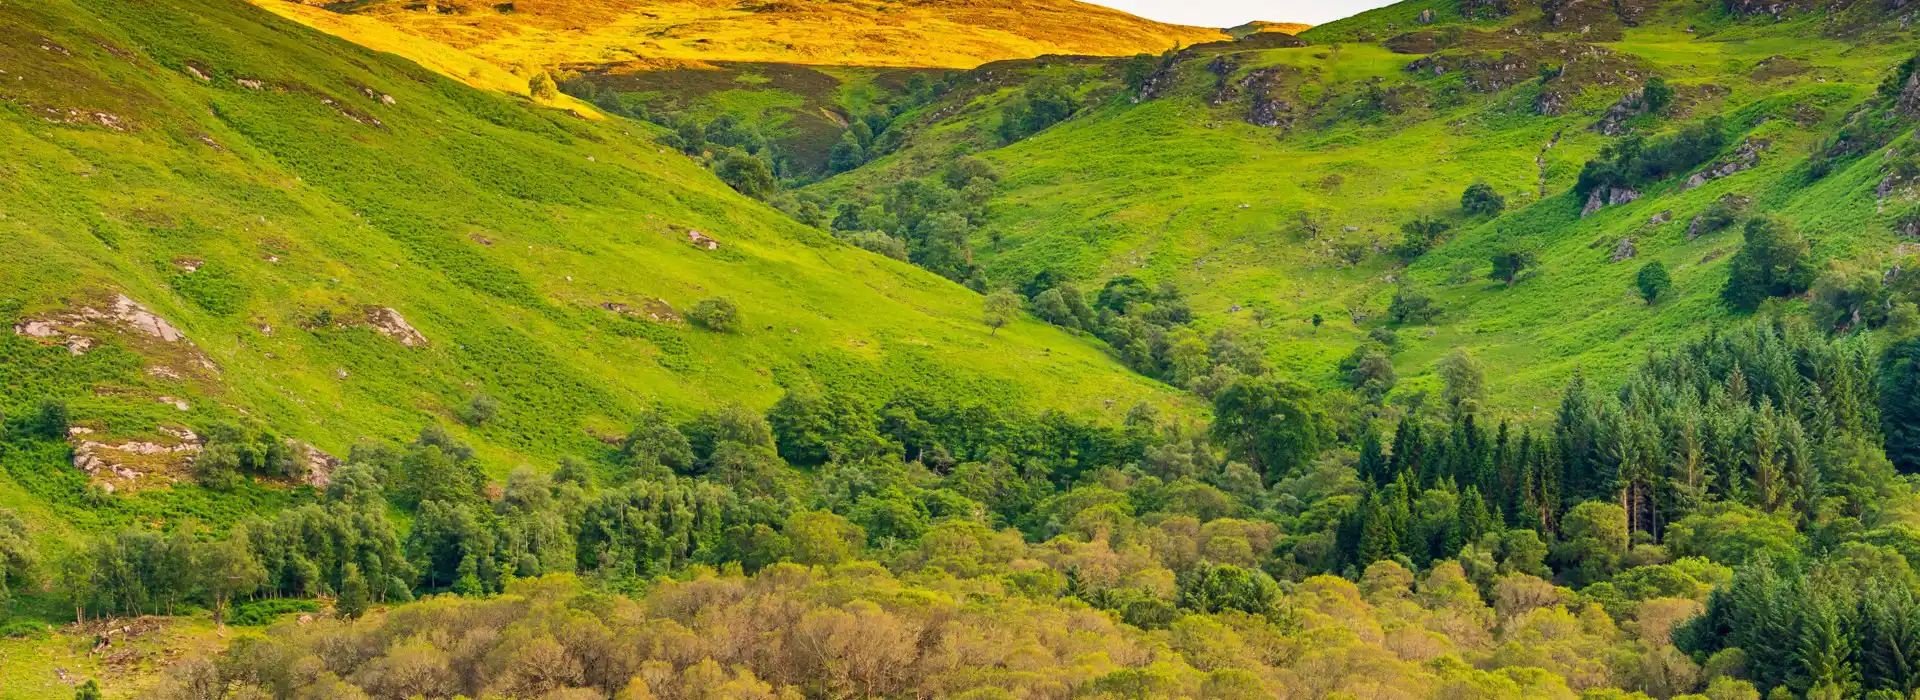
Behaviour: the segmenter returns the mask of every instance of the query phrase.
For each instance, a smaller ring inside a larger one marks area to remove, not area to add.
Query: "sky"
[[[1209,27],[1229,27],[1255,20],[1320,24],[1353,15],[1363,11],[1392,4],[1395,0],[1084,0],[1162,22]]]

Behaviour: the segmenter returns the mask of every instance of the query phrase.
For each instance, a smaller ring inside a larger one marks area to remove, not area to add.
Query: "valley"
[[[1164,24],[1069,0],[718,3],[665,0],[296,3],[282,0],[0,1],[0,698],[1579,697],[1902,697],[1920,685],[1910,622],[1920,614],[1920,402],[1920,70],[1910,5],[1873,0],[1409,0],[1317,27],[1261,21],[1222,30]]]

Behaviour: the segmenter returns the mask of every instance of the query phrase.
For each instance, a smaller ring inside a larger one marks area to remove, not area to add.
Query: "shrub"
[[[455,410],[456,418],[463,423],[473,427],[477,427],[489,422],[498,416],[501,409],[499,401],[484,393],[474,394],[464,405]]]
[[[1575,187],[1576,196],[1585,197],[1598,188],[1634,187],[1661,180],[1693,169],[1717,155],[1725,147],[1727,140],[1722,119],[1715,117],[1670,135],[1653,139],[1630,136],[1603,148],[1598,158],[1588,161],[1584,166]]]
[[[65,401],[49,397],[40,400],[32,414],[26,418],[24,428],[28,434],[50,440],[65,439],[69,431],[70,417],[68,406]]]
[[[778,189],[778,183],[769,165],[761,158],[738,153],[728,153],[722,159],[716,170],[716,174],[728,185],[742,194],[758,199],[763,199],[773,194]]]
[[[1461,208],[1469,216],[1491,216],[1496,215],[1503,211],[1506,205],[1505,199],[1487,183],[1479,182],[1470,186],[1463,192],[1461,200]]]
[[[558,98],[559,92],[557,85],[549,73],[543,71],[534,75],[529,81],[529,92],[536,101],[551,101]]]
[[[27,620],[16,620],[0,625],[0,638],[19,639],[31,639],[36,640],[48,638],[50,633],[47,625],[39,622]]]
[[[909,260],[909,252],[905,241],[881,231],[871,230],[843,231],[836,234],[841,240],[859,248],[900,261],[905,262]]]
[[[1674,96],[1674,90],[1663,78],[1656,76],[1649,79],[1643,89],[1643,100],[1648,112],[1657,114],[1670,105]]]
[[[990,334],[997,334],[997,330],[1011,322],[1019,310],[1020,306],[1019,298],[1012,290],[996,290],[983,299],[983,320],[992,330]]]
[[[1492,269],[1489,276],[1511,286],[1522,276],[1525,271],[1537,265],[1537,255],[1529,249],[1508,249],[1491,256]]]
[[[1812,283],[1814,274],[1809,262],[1810,250],[1807,241],[1784,219],[1769,216],[1749,220],[1745,228],[1743,247],[1732,257],[1728,280],[1721,296],[1729,305],[1742,310],[1754,310],[1767,298],[1787,296],[1805,291]]]
[[[1430,322],[1440,314],[1439,308],[1433,305],[1432,299],[1421,291],[1409,284],[1402,284],[1396,291],[1388,310],[1389,321],[1396,324],[1422,324]]]
[[[228,623],[239,626],[266,626],[282,615],[297,612],[317,613],[320,609],[315,601],[294,599],[268,599],[244,603],[236,606]]]
[[[1042,78],[1035,80],[1027,85],[1021,99],[1003,109],[996,134],[1001,140],[1010,143],[1041,131],[1070,117],[1079,108],[1072,95],[1056,81]]]
[[[1671,286],[1671,280],[1665,267],[1660,261],[1652,261],[1641,267],[1636,276],[1636,285],[1641,296],[1648,304],[1654,304]]]
[[[1405,260],[1411,260],[1425,253],[1437,244],[1441,236],[1451,227],[1449,223],[1430,217],[1422,216],[1406,223],[1402,227],[1403,237],[1400,243],[1395,246],[1395,253]]]
[[[726,297],[713,297],[696,302],[687,313],[688,319],[697,326],[716,332],[731,332],[737,329],[739,321],[739,312],[735,303]]]

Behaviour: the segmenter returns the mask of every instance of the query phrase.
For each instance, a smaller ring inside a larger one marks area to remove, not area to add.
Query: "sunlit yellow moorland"
[[[1910,699],[1920,686],[1920,3],[1870,0],[1408,0],[1316,27],[1251,14],[1235,28],[1177,27],[1061,0],[947,2],[0,0],[0,700],[611,699],[1538,698],[1560,700]]]
[[[521,0],[499,3],[480,0],[378,0],[341,4],[340,13],[372,18],[410,35],[441,43],[502,66],[616,63],[637,60],[753,61],[825,65],[968,68],[992,61],[1052,54],[1129,55],[1227,38],[1221,30],[1163,24],[1072,0],[969,0],[961,2],[893,2],[877,0],[777,0],[762,3],[721,0]]]

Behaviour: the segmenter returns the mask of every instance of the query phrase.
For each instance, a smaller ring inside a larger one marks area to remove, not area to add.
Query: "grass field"
[[[0,410],[20,416],[41,396],[64,397],[94,441],[164,439],[163,429],[223,420],[253,422],[340,456],[358,439],[402,440],[483,393],[502,402],[501,416],[479,428],[455,427],[500,473],[524,463],[547,469],[560,454],[592,454],[626,431],[632,412],[657,403],[675,412],[733,402],[765,407],[795,380],[839,385],[878,400],[903,387],[1116,419],[1138,400],[1178,404],[1187,400],[1126,370],[1089,342],[1029,321],[989,334],[978,295],[928,273],[846,246],[735,193],[689,159],[654,145],[650,125],[582,120],[563,110],[477,91],[410,63],[313,32],[241,2],[178,4],[63,0],[49,5],[0,2],[0,68],[28,79],[0,81],[3,160],[0,283],[6,326],[43,321],[60,327],[52,336],[0,333]],[[186,485],[101,496],[61,451],[1,454],[0,506],[22,510],[51,549],[69,528],[193,519],[215,526],[301,497],[298,490],[260,486],[214,495]],[[743,323],[731,334],[699,329],[678,317],[695,302],[720,295],[738,302]],[[111,309],[121,293],[185,335],[169,343],[120,320],[80,315]],[[719,243],[695,246],[693,231]]]
[[[1118,72],[1062,64],[1029,71],[1078,84],[1094,105],[1037,136],[1005,146],[988,136],[1003,104],[1017,98],[1020,80],[926,109],[902,152],[810,188],[833,197],[933,170],[957,151],[978,151],[1005,174],[990,224],[976,242],[995,281],[1013,285],[1047,269],[1064,271],[1087,287],[1119,273],[1172,281],[1193,296],[1204,326],[1253,325],[1250,310],[1265,311],[1264,337],[1276,365],[1332,385],[1335,362],[1383,322],[1397,280],[1410,277],[1428,288],[1445,311],[1431,326],[1398,328],[1404,350],[1395,357],[1405,391],[1437,386],[1423,376],[1452,346],[1467,346],[1500,371],[1489,379],[1498,407],[1516,416],[1537,417],[1572,371],[1620,369],[1651,347],[1730,316],[1717,299],[1737,230],[1686,241],[1689,220],[1723,195],[1740,193],[1800,224],[1823,255],[1847,258],[1894,251],[1893,220],[1911,206],[1873,194],[1887,164],[1878,156],[1844,163],[1842,171],[1809,184],[1803,162],[1913,49],[1894,20],[1858,26],[1859,37],[1830,36],[1834,22],[1815,15],[1780,20],[1727,18],[1706,3],[1662,3],[1611,41],[1566,45],[1604,57],[1577,65],[1551,86],[1530,71],[1497,90],[1475,90],[1473,70],[1409,70],[1423,56],[1350,41],[1370,35],[1380,42],[1413,28],[1420,11],[1452,3],[1407,2],[1304,33],[1322,43],[1300,48],[1203,52],[1180,61],[1173,93],[1136,103],[1116,87]],[[1612,139],[1587,128],[1648,74],[1675,84],[1679,97],[1665,114],[1631,122],[1640,133],[1655,134],[1721,114],[1728,118],[1729,154],[1749,139],[1768,143],[1755,168],[1686,192],[1679,177],[1653,186],[1639,201],[1584,217],[1571,189],[1582,165]],[[1276,69],[1292,123],[1270,128],[1248,123],[1245,94],[1215,101],[1216,78],[1207,68],[1222,53],[1238,61],[1228,80],[1242,81],[1261,69]],[[1421,214],[1448,220],[1450,241],[1405,269],[1386,249],[1399,240],[1401,224]],[[1433,59],[1497,57],[1512,44],[1487,30],[1504,22],[1527,28],[1543,20],[1531,9],[1506,20],[1464,22],[1461,42]],[[1537,250],[1541,265],[1513,287],[1487,280],[1490,254],[1515,245]],[[1641,264],[1658,258],[1675,274],[1676,294],[1652,308],[1634,295],[1631,278]],[[1459,194],[1479,180],[1505,195],[1508,213],[1489,221],[1461,214]],[[1546,88],[1568,95],[1569,104],[1556,115],[1539,115],[1535,100]],[[1527,51],[1509,57],[1553,68],[1566,59]],[[1610,262],[1621,238],[1633,238],[1637,258]],[[1366,110],[1369,88],[1390,96],[1393,107]],[[1357,262],[1345,258],[1349,245],[1367,251]]]

